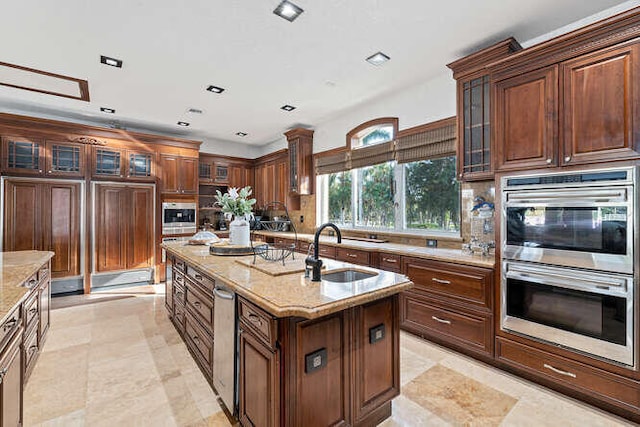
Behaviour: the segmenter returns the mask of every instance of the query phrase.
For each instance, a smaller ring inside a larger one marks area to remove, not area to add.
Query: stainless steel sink
[[[359,270],[351,269],[346,269],[344,270],[340,270],[330,271],[326,273],[322,273],[321,280],[325,281],[341,283],[351,282],[365,279],[373,277],[378,273]]]

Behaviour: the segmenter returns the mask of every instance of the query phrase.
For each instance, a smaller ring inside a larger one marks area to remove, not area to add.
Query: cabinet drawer
[[[188,311],[186,314],[185,333],[185,337],[187,344],[196,355],[204,369],[211,375],[213,355],[213,341],[209,335],[201,328],[195,319]]]
[[[203,323],[203,325],[209,334],[213,334],[214,307],[213,296],[209,297],[205,295],[192,283],[188,282],[186,290],[186,306],[189,311]]]
[[[289,246],[293,244],[294,244],[294,240],[286,238],[279,237],[275,237],[274,240],[274,244],[282,246]]]
[[[597,394],[599,399],[604,399],[617,405],[624,404],[626,408],[637,412],[640,407],[640,383],[599,369],[588,365],[577,362],[519,343],[498,336],[497,340],[496,356],[497,360],[511,366],[534,374],[562,385],[567,386],[589,395]]]
[[[379,254],[378,268],[388,271],[397,272],[401,272],[401,257],[400,255],[384,253]]]
[[[38,274],[38,279],[40,283],[41,283],[49,277],[49,264],[45,264],[39,269]]]
[[[176,302],[174,306],[174,315],[172,319],[176,327],[181,334],[184,334],[185,326],[185,306]]]
[[[32,289],[38,284],[38,273],[36,272],[28,279],[24,282],[24,284],[27,288]]]
[[[2,344],[6,342],[21,325],[22,313],[20,307],[16,307],[7,317],[0,327],[0,349]]]
[[[187,276],[195,282],[211,292],[212,292],[215,287],[215,280],[206,276],[187,264]]]
[[[24,354],[24,366],[25,378],[28,377],[35,363],[39,348],[37,338],[37,330],[33,329],[28,335],[24,342],[23,350]]]
[[[272,347],[275,345],[276,338],[276,320],[274,319],[267,313],[245,300],[239,298],[239,316],[241,321],[252,330],[254,334],[268,345]]]
[[[318,248],[319,256],[319,257],[324,258],[328,258],[335,259],[336,257],[336,247],[327,245],[324,245],[320,244]]]
[[[174,301],[183,305],[185,304],[186,299],[186,295],[184,281],[184,276],[175,276],[173,283],[173,297]],[[178,277],[180,277],[182,281],[177,281]]]
[[[38,301],[39,301],[37,292],[33,292],[33,293],[25,302],[23,306],[24,307],[25,329],[26,331],[30,331],[33,326],[38,323]]]
[[[472,314],[467,312],[456,311],[452,308],[446,308],[434,305],[428,301],[418,296],[414,296],[406,292],[401,295],[401,326],[415,332],[438,337],[442,339],[468,348],[472,350],[492,354],[493,348],[492,317]]]
[[[458,300],[465,303],[481,306],[489,310],[492,308],[493,282],[493,275],[491,270],[475,267],[410,258],[405,258],[403,268],[406,275],[414,282],[415,286],[412,290],[416,292],[422,292],[428,294],[435,294]]]
[[[174,258],[176,257],[172,258],[172,264],[174,268],[184,273],[186,268],[186,265],[184,261],[178,258]]]
[[[309,250],[310,243],[305,241],[298,241],[297,247],[297,251],[304,254],[307,254]]]
[[[345,248],[337,247],[336,250],[336,259],[347,262],[363,265],[369,265],[370,261],[370,256],[369,252],[365,251]]]

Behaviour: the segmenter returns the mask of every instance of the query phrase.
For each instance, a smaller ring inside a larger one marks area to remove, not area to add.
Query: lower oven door
[[[503,261],[501,284],[501,329],[560,346],[630,367],[637,368],[635,361],[636,344],[634,340],[634,281],[632,276],[599,273],[527,263]]]

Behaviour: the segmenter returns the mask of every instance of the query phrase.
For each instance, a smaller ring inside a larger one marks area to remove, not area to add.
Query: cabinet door
[[[178,174],[180,179],[178,180],[180,193],[189,194],[197,194],[198,188],[198,158],[180,158]]]
[[[51,291],[50,280],[48,279],[40,285],[39,295],[40,301],[39,306],[40,314],[39,319],[40,319],[38,339],[40,348],[42,348],[42,343],[47,332],[50,324],[50,305]]]
[[[7,347],[0,357],[0,372],[2,372],[0,386],[0,402],[2,410],[0,412],[1,426],[22,426],[23,402],[23,387],[22,364],[23,364],[21,347],[22,337],[22,333],[19,332]]]
[[[225,164],[220,164],[216,163],[215,166],[215,179],[216,183],[223,184],[225,184],[229,182],[229,166]]]
[[[245,167],[243,170],[244,177],[243,180],[243,186],[249,186],[253,189],[255,194],[254,177],[254,169],[251,167]]]
[[[230,166],[228,170],[228,183],[230,187],[235,187],[242,188],[246,185],[244,177],[244,168],[241,166]]]
[[[496,115],[496,127],[497,169],[502,170],[537,168],[557,165],[557,119],[558,75],[557,66],[552,66],[497,82],[495,86]]]
[[[127,254],[127,268],[131,269],[151,267],[153,263],[154,245],[154,200],[153,189],[150,187],[130,187],[128,197],[131,199],[127,201],[129,206]]]
[[[92,174],[94,178],[123,178],[124,176],[125,150],[116,148],[98,147],[93,147],[93,169]]]
[[[42,199],[43,219],[43,249],[55,252],[51,266],[52,277],[56,278],[80,275],[80,201],[81,187],[80,183],[53,183],[42,186],[43,195]]]
[[[46,146],[47,151],[46,166],[47,175],[56,176],[80,177],[84,176],[84,163],[85,158],[84,145],[58,142],[47,141]]]
[[[564,113],[563,118],[563,154],[561,160],[561,164],[576,164],[598,162],[639,157],[640,131],[640,66],[639,43],[603,52],[584,56],[562,64]]]
[[[240,335],[239,397],[239,421],[246,426],[268,426],[275,427],[280,425],[279,418],[280,403],[279,376],[279,352],[273,352],[249,332],[243,331]]]
[[[212,162],[208,160],[200,160],[199,163],[199,180],[202,182],[211,182],[213,181],[212,176],[213,178],[212,169]]]
[[[3,251],[43,250],[42,227],[42,205],[41,200],[42,184],[33,181],[6,180],[4,191],[4,232]]]
[[[491,145],[491,105],[489,75],[476,75],[458,82],[458,130],[459,134],[458,149],[458,166],[459,178],[466,180],[492,178]]]
[[[162,181],[162,192],[171,193],[179,193],[178,172],[178,157],[173,156],[161,155]]]
[[[3,172],[34,175],[42,175],[45,164],[45,145],[43,140],[8,136],[2,138],[3,154],[2,159],[2,166]]]
[[[166,271],[165,280],[165,305],[169,313],[169,318],[173,317],[173,279],[174,275],[172,270],[173,268],[172,264],[168,258],[165,267]]]
[[[297,194],[299,191],[299,184],[298,167],[299,169],[298,158],[299,152],[298,150],[299,144],[297,139],[289,141],[288,145],[289,155],[289,192]]]
[[[275,194],[273,200],[281,202],[287,205],[289,190],[289,171],[288,162],[284,159],[277,162],[275,166]]]
[[[133,150],[127,150],[127,178],[131,180],[142,181],[155,181],[154,153],[131,151]]]
[[[96,185],[95,228],[94,232],[95,238],[95,266],[96,272],[101,272],[123,270],[127,268],[127,263],[128,219],[130,215],[127,199],[127,190],[124,186],[102,185]]]

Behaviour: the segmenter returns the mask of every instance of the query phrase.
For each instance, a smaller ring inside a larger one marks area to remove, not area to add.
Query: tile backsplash
[[[461,183],[461,236],[464,243],[470,242],[472,234],[472,222],[477,220],[477,216],[474,221],[474,214],[472,210],[475,204],[474,199],[478,196],[483,197],[486,202],[494,203],[495,197],[495,185],[494,181],[484,181],[480,182],[465,182]],[[494,228],[495,220],[495,212],[492,220],[488,220],[491,224],[490,228],[474,227],[474,234],[479,233],[484,233],[482,237],[484,241],[491,241],[495,242],[495,232]]]

